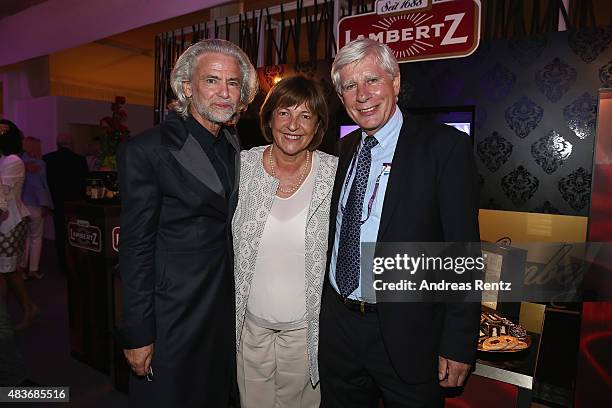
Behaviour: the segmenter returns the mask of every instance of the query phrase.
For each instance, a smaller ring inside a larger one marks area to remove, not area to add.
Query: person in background
[[[239,199],[232,225],[236,258],[234,266],[236,292],[236,329],[238,380],[242,408],[267,408],[280,407],[311,408],[318,407],[320,402],[317,356],[319,308],[325,265],[331,195],[338,158],[316,150],[323,139],[328,125],[328,110],[324,93],[315,81],[302,76],[295,76],[281,80],[271,90],[260,110],[260,125],[262,132],[271,145],[254,148],[241,154]]]
[[[99,137],[95,137],[87,144],[87,153],[85,157],[87,164],[89,172],[99,171],[102,165],[101,161],[99,158],[100,150],[101,146]]]
[[[23,270],[24,278],[31,278],[42,279],[43,274],[39,273],[39,264],[42,248],[42,244],[45,215],[49,214],[53,208],[51,197],[47,183],[46,164],[41,158],[41,145],[39,139],[32,137],[26,137],[24,140],[24,151],[21,158],[24,163],[26,173],[22,193],[22,201],[27,207],[30,214],[30,221],[26,238],[25,251],[20,266]]]
[[[84,157],[72,151],[72,139],[71,135],[64,133],[60,133],[57,138],[57,143],[58,149],[54,152],[42,156],[47,168],[47,181],[53,202],[54,210],[53,214],[55,231],[55,241],[58,263],[60,268],[65,275],[66,272],[66,261],[65,248],[67,241],[66,223],[64,205],[65,201],[76,201],[85,199],[85,194],[86,182],[88,171],[87,163]]]
[[[4,277],[10,290],[15,294],[24,311],[23,320],[16,329],[26,329],[40,313],[38,306],[32,300],[26,290],[22,275],[16,272],[20,259],[23,255],[29,214],[28,210],[21,200],[22,187],[25,179],[25,170],[23,162],[18,155],[22,153],[22,134],[15,124],[2,118],[0,124],[0,275]]]
[[[10,316],[7,309],[6,293],[0,289],[0,387],[16,386],[17,385],[26,386],[26,369],[24,359],[19,351],[13,326]],[[5,121],[0,122],[0,137],[9,132],[14,130],[13,125]],[[4,189],[0,189],[0,211],[8,207],[5,195],[1,193]],[[13,274],[18,277],[17,273]],[[3,214],[0,214],[1,219]]]

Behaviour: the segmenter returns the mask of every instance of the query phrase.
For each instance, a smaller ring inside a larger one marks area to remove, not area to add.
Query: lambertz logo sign
[[[68,240],[71,246],[72,246],[95,252],[101,252],[102,248],[101,231],[99,227],[92,225],[86,220],[77,220],[77,222],[68,222]]]
[[[112,247],[115,252],[119,252],[119,245],[120,227],[118,226],[113,228],[111,233],[112,239]]]
[[[345,17],[338,23],[338,34],[339,48],[356,39],[370,38],[390,46],[399,63],[404,62],[461,57],[471,55],[479,45],[481,4],[479,0],[376,0],[375,12]]]

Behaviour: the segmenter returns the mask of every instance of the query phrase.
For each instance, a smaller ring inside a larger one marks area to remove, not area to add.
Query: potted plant
[[[117,96],[111,106],[112,115],[105,117],[100,120],[100,126],[103,130],[103,134],[100,138],[100,150],[99,157],[101,164],[100,171],[117,171],[116,156],[117,150],[120,143],[129,137],[130,131],[124,123],[127,118],[127,114],[123,107],[126,102],[125,96]]]
[[[125,96],[117,96],[111,106],[111,116],[104,117],[100,121],[100,126],[102,130],[102,134],[99,139],[100,143],[100,147],[98,158],[100,162],[100,166],[99,170],[91,173],[88,181],[87,196],[90,200],[98,202],[118,203],[118,190],[116,154],[120,143],[127,139],[130,135],[130,131],[124,123],[127,118],[127,114],[123,107],[126,102]]]

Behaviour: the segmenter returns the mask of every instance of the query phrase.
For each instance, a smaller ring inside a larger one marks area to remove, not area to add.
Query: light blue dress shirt
[[[50,209],[54,209],[47,181],[46,170],[46,163],[42,160],[29,156],[26,152],[22,152],[21,158],[25,165],[30,163],[34,163],[39,167],[38,171],[34,173],[26,171],[22,191],[22,201],[26,206],[39,207],[46,207]]]
[[[378,143],[371,151],[371,164],[362,213],[362,220],[367,220],[361,225],[360,242],[376,242],[388,179],[392,165],[393,157],[403,122],[403,115],[397,105],[395,111],[388,122],[374,135]],[[336,281],[336,268],[342,219],[342,210],[345,206],[353,181],[356,164],[352,170],[350,164],[340,195],[339,205],[337,210],[335,235],[330,264],[330,284],[340,294]],[[374,253],[365,254],[361,248],[361,270],[359,287],[348,298],[365,301],[369,303],[376,303],[375,292],[372,286],[373,278],[372,265]],[[366,219],[368,215],[368,205],[373,196],[377,180],[380,176],[379,185],[373,202],[370,216]],[[363,131],[359,150],[367,135]],[[370,265],[365,272],[364,265]]]

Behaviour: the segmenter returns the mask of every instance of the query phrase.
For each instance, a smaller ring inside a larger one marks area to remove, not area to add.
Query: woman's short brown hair
[[[305,103],[311,113],[317,117],[317,128],[313,139],[307,149],[313,152],[322,142],[328,126],[328,109],[325,97],[324,92],[318,83],[314,80],[301,75],[298,75],[285,78],[272,87],[260,109],[260,129],[265,139],[269,142],[273,142],[273,138],[270,126],[271,118],[274,111],[278,108],[283,108],[297,106]]]

